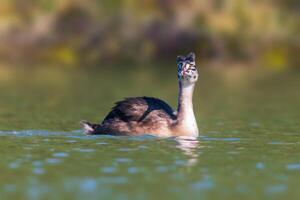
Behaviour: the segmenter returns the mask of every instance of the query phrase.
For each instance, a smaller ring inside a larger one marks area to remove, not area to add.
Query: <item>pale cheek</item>
[[[184,67],[184,69],[185,71],[189,69],[190,65],[188,64],[187,63]]]

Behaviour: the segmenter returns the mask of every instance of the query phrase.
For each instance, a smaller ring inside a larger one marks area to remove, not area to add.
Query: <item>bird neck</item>
[[[188,83],[184,83],[180,81],[179,82],[179,91],[178,104],[178,108],[177,113],[178,111],[177,119],[178,123],[177,124],[177,129],[180,133],[180,135],[189,136],[198,136],[198,128],[193,109],[193,95],[195,84]]]

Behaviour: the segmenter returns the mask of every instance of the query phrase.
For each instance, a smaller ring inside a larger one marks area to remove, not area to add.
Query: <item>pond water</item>
[[[150,136],[134,137],[86,136],[82,134],[78,123],[81,118],[97,122],[103,118],[115,101],[127,96],[139,96],[143,95],[159,97],[167,101],[174,107],[177,100],[177,91],[176,72],[168,68],[105,68],[101,70],[69,69],[42,67],[35,69],[2,67],[0,71],[0,89],[1,93],[0,104],[0,197],[4,199],[134,199],[300,199],[300,167],[300,71],[273,73],[250,69],[210,70],[202,70],[195,94],[194,105],[201,137],[195,139],[157,138]]]

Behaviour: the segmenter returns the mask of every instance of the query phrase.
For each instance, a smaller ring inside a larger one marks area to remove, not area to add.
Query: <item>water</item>
[[[176,76],[169,76],[174,72],[168,69],[119,69],[87,70],[48,68],[41,68],[33,70],[0,68],[0,87],[1,91],[0,108],[0,170],[0,199],[151,199],[300,199],[299,185],[300,175],[300,97],[299,88],[300,79],[299,72],[269,73],[249,69],[221,71],[202,70],[195,96],[195,109],[201,135],[198,139],[156,138],[148,135],[140,137],[84,136],[79,129],[79,119],[87,119],[93,121],[100,121],[115,101],[125,96],[133,96],[146,95],[160,97],[169,102],[172,106],[176,105]]]

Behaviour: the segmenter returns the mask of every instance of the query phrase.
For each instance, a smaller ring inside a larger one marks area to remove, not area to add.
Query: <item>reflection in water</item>
[[[183,136],[185,137],[179,137],[175,138],[175,140],[177,143],[176,147],[180,149],[188,158],[186,165],[191,167],[192,166],[196,165],[198,161],[198,155],[197,150],[199,147],[199,142],[197,138],[198,137],[189,137]]]

